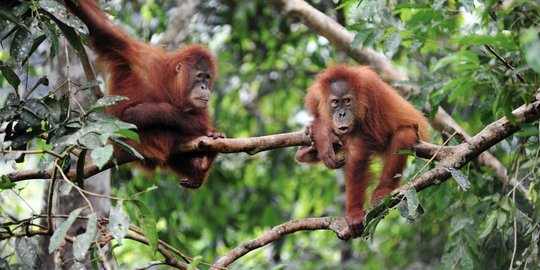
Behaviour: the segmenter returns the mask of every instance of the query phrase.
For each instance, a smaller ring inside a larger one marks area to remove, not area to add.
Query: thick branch
[[[311,143],[311,138],[302,131],[296,132],[247,138],[225,139],[219,139],[215,140],[208,137],[201,137],[188,144],[179,147],[177,152],[187,152],[205,150],[213,150],[222,153],[232,153],[245,152],[251,155],[258,153],[262,151],[285,147],[307,145]]]
[[[407,189],[412,185],[418,191],[430,186],[446,180],[450,177],[450,173],[444,168],[450,168],[459,169],[488,149],[499,142],[508,137],[520,129],[520,124],[534,121],[540,117],[540,101],[538,100],[528,105],[523,105],[511,113],[517,118],[514,124],[504,117],[486,127],[480,132],[469,140],[453,148],[453,154],[442,159],[436,168],[423,175],[412,183],[400,187],[399,190]]]
[[[304,24],[314,32],[328,39],[333,44],[360,64],[364,64],[372,66],[385,81],[400,81],[407,80],[406,76],[397,69],[381,54],[372,49],[360,47],[356,48],[351,47],[354,38],[353,34],[345,29],[342,25],[302,0],[271,0],[272,3],[285,14],[290,17],[296,17],[301,19]]]
[[[248,138],[222,139],[214,139],[204,136],[184,145],[179,145],[175,152],[177,153],[203,151],[212,150],[221,153],[237,153],[244,152],[251,155],[263,151],[280,148],[307,145],[311,144],[311,138],[303,131]],[[45,169],[43,170],[29,170],[13,172],[7,175],[12,182],[16,182],[31,179],[51,179],[52,169]],[[108,162],[101,170],[90,161],[87,161],[87,165],[84,168],[84,178],[87,178],[104,170],[136,160],[136,158],[123,155],[115,160]],[[415,148],[417,156],[425,158],[430,158],[438,150],[439,146],[427,143],[420,143]],[[445,146],[438,154],[435,160],[439,160],[445,154],[452,149]],[[71,180],[76,179],[76,169],[72,169],[65,174]]]
[[[370,65],[385,81],[392,82],[408,80],[408,78],[393,66],[391,62],[382,55],[369,48],[364,48],[360,46],[356,48],[350,47],[355,36],[334,20],[302,0],[271,0],[271,3],[288,16],[299,18],[312,31],[326,38],[333,44],[360,64]],[[498,178],[505,183],[518,188],[523,194],[527,194],[527,190],[519,182],[514,179],[509,179],[506,173],[506,169],[501,162],[488,152],[484,152],[479,156],[478,161],[481,165],[491,167]],[[437,112],[431,123],[433,127],[440,131],[450,129],[457,131],[467,137],[467,133],[457,124],[443,108],[439,107]],[[414,90],[418,89],[410,88],[400,88],[401,91]]]

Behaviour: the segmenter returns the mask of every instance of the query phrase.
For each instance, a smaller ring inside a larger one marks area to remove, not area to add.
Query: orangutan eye
[[[177,73],[181,72],[182,68],[182,65],[181,64],[177,64],[175,68],[175,70]]]

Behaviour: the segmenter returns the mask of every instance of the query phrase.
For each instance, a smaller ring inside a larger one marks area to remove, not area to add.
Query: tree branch
[[[316,9],[303,0],[271,0],[270,2],[285,14],[286,16],[298,18],[312,31],[326,38],[333,44],[352,58],[357,62],[361,64],[369,65],[380,75],[382,79],[388,82],[404,81],[409,79],[391,64],[392,63],[381,54],[369,48],[364,48],[360,46],[356,48],[350,47],[354,38],[354,34],[348,31],[341,25],[331,18]],[[516,187],[523,195],[527,194],[527,189],[514,179],[509,179],[506,173],[506,169],[503,164],[488,152],[484,152],[479,156],[478,161],[481,165],[491,167],[498,178],[506,184]],[[467,138],[470,137],[451,117],[443,108],[439,107],[437,112],[431,122],[432,126],[440,131],[451,129],[462,134]],[[401,87],[399,90],[403,92],[412,91],[419,91],[413,87]]]
[[[256,137],[246,138],[237,138],[231,139],[227,138],[219,139],[214,139],[204,136],[196,139],[184,145],[179,145],[175,151],[177,153],[204,151],[215,151],[221,153],[237,153],[244,152],[251,155],[267,150],[311,144],[311,138],[302,131],[294,132]],[[43,170],[28,170],[13,172],[6,175],[11,181],[15,182],[32,179],[46,179],[51,178],[52,173],[52,169],[45,169]],[[104,167],[100,169],[89,160],[84,168],[84,178],[87,178],[104,170],[133,161],[136,158],[122,154],[113,161],[109,161]],[[415,147],[417,156],[429,159],[441,147],[437,145],[422,142]],[[438,160],[451,151],[451,147],[444,147],[437,155],[434,160]],[[66,173],[68,179],[74,180],[77,174],[76,169],[72,169]]]
[[[268,231],[258,238],[245,242],[241,244],[216,261],[211,270],[218,270],[229,265],[237,259],[250,252],[266,245],[284,236],[298,231],[329,230],[333,231],[339,235],[343,233],[343,231],[348,230],[348,224],[346,219],[342,217],[322,217],[320,218],[308,218],[300,220],[292,220],[277,226]]]
[[[371,211],[376,211],[378,217],[388,214],[387,209],[396,205],[403,199],[400,191],[414,187],[418,192],[431,186],[439,184],[449,179],[451,175],[448,168],[459,169],[495,144],[508,137],[520,129],[520,124],[534,121],[540,117],[540,101],[537,100],[529,105],[524,105],[513,111],[516,121],[512,123],[505,117],[489,125],[476,135],[469,140],[459,145],[444,150],[447,155],[443,157],[437,167],[424,174],[414,181],[403,185],[392,192],[392,197],[390,205],[381,206]],[[310,218],[286,222],[273,228],[258,238],[243,243],[218,259],[211,269],[215,270],[219,267],[226,267],[239,258],[252,251],[268,244],[280,238],[285,235],[299,231],[312,230],[330,230],[336,233],[338,237],[345,240],[351,237],[346,218],[342,217],[323,217],[319,218]],[[428,144],[422,143],[423,146]]]
[[[328,39],[333,44],[352,58],[359,63],[369,65],[387,82],[396,81],[403,81],[408,78],[398,70],[381,54],[370,48],[365,48],[360,46],[356,48],[351,47],[354,37],[353,33],[349,32],[340,24],[325,14],[316,9],[303,0],[271,0],[270,2],[283,12],[286,16],[300,18],[305,25],[312,31]]]

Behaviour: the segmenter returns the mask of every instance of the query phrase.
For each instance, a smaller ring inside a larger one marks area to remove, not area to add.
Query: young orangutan
[[[217,71],[215,58],[203,45],[190,45],[169,53],[160,48],[132,39],[120,28],[110,22],[95,0],[80,0],[76,3],[72,0],[65,0],[66,6],[88,26],[91,45],[99,60],[107,63],[110,74],[108,82],[109,94],[129,97],[109,109],[109,113],[126,122],[136,124],[141,143],[128,142],[146,158],[141,165],[149,169],[160,167],[170,168],[181,178],[180,183],[183,187],[194,188],[200,187],[208,176],[209,171],[217,153],[212,151],[194,153],[174,154],[174,146],[186,143],[200,136],[209,136],[217,139],[224,135],[213,128],[208,110],[208,104]]]
[[[305,101],[305,107],[315,117],[308,130],[313,135],[314,145],[301,147],[296,154],[297,161],[310,163],[322,160],[326,166],[333,169],[345,166],[346,190],[346,214],[352,236],[359,236],[363,228],[365,193],[371,179],[369,166],[373,156],[378,155],[384,159],[384,165],[379,183],[372,195],[371,204],[375,204],[398,187],[408,156],[399,154],[399,150],[410,150],[418,141],[417,132],[423,140],[427,139],[427,122],[423,115],[385,83],[368,67],[361,66],[357,67],[342,65],[336,65],[320,73],[308,91]],[[344,153],[344,159],[336,156],[336,150]]]

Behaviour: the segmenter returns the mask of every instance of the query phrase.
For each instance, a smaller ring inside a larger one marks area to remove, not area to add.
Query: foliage
[[[503,268],[540,269],[538,243],[540,232],[539,178],[539,131],[537,121],[489,150],[508,168],[507,175],[528,188],[528,195],[504,185],[492,170],[472,164],[460,171],[449,169],[456,180],[421,192],[409,190],[402,194],[406,199],[394,209],[381,208],[390,214],[383,219],[375,218],[366,232],[370,241],[358,240],[343,242],[330,232],[309,232],[290,235],[259,251],[248,254],[234,264],[233,269],[332,269],[357,269],[359,264],[368,269],[499,269]],[[430,105],[432,118],[438,107],[445,108],[464,129],[473,134],[500,117],[511,117],[511,110],[530,101],[539,88],[540,8],[535,1],[515,1],[509,6],[494,0],[481,3],[474,1],[371,1],[345,0],[335,6],[333,1],[312,1],[314,6],[345,24],[355,35],[353,44],[376,49],[409,75],[410,81],[393,83],[419,89],[407,97],[419,108],[425,103]],[[179,189],[175,177],[163,171],[149,177],[130,167],[120,167],[113,177],[114,196],[127,198],[111,211],[109,230],[115,233],[114,252],[119,268],[134,268],[154,259],[158,238],[196,259],[199,268],[240,244],[287,220],[312,216],[343,215],[343,173],[326,170],[323,166],[305,166],[294,162],[294,149],[279,149],[250,156],[243,154],[221,154],[207,184],[195,192]],[[303,106],[303,94],[318,71],[332,63],[351,62],[325,39],[315,35],[299,22],[287,18],[266,1],[213,0],[203,3],[188,41],[208,43],[219,59],[219,76],[212,104],[215,125],[231,137],[246,137],[300,130],[308,121]],[[80,52],[85,31],[76,18],[66,16],[62,6],[51,0],[0,3],[0,37],[3,46],[0,52],[0,105],[0,121],[6,133],[3,149],[22,150],[47,150],[59,155],[41,154],[39,168],[55,163],[64,170],[69,166],[70,153],[93,149],[91,159],[100,166],[108,161],[112,153],[108,140],[119,142],[121,138],[137,139],[132,126],[105,115],[102,110],[118,101],[118,97],[106,97],[85,108],[73,104],[75,92],[87,93],[95,81],[86,85],[75,85],[68,78],[69,91],[60,92],[58,85],[50,86],[40,60],[58,56],[60,33]],[[175,1],[164,1],[162,5],[142,0],[129,2],[126,9],[111,4],[112,11],[131,33],[147,40],[165,31],[167,10]],[[6,265],[32,265],[19,247],[36,243],[9,241],[14,253],[0,253],[0,268]],[[150,248],[124,239],[128,220],[136,220],[150,239]],[[9,217],[26,218],[22,206],[3,202],[0,206],[0,223],[9,224]],[[15,201],[4,194],[31,189],[32,181],[18,186],[2,178],[0,201]],[[13,161],[31,163],[31,155],[7,151],[2,154],[1,175]],[[416,158],[404,173],[408,182],[425,163]],[[441,144],[448,134],[433,132],[432,142]],[[2,225],[1,230],[12,230],[17,224]],[[377,162],[373,169],[381,170]]]

